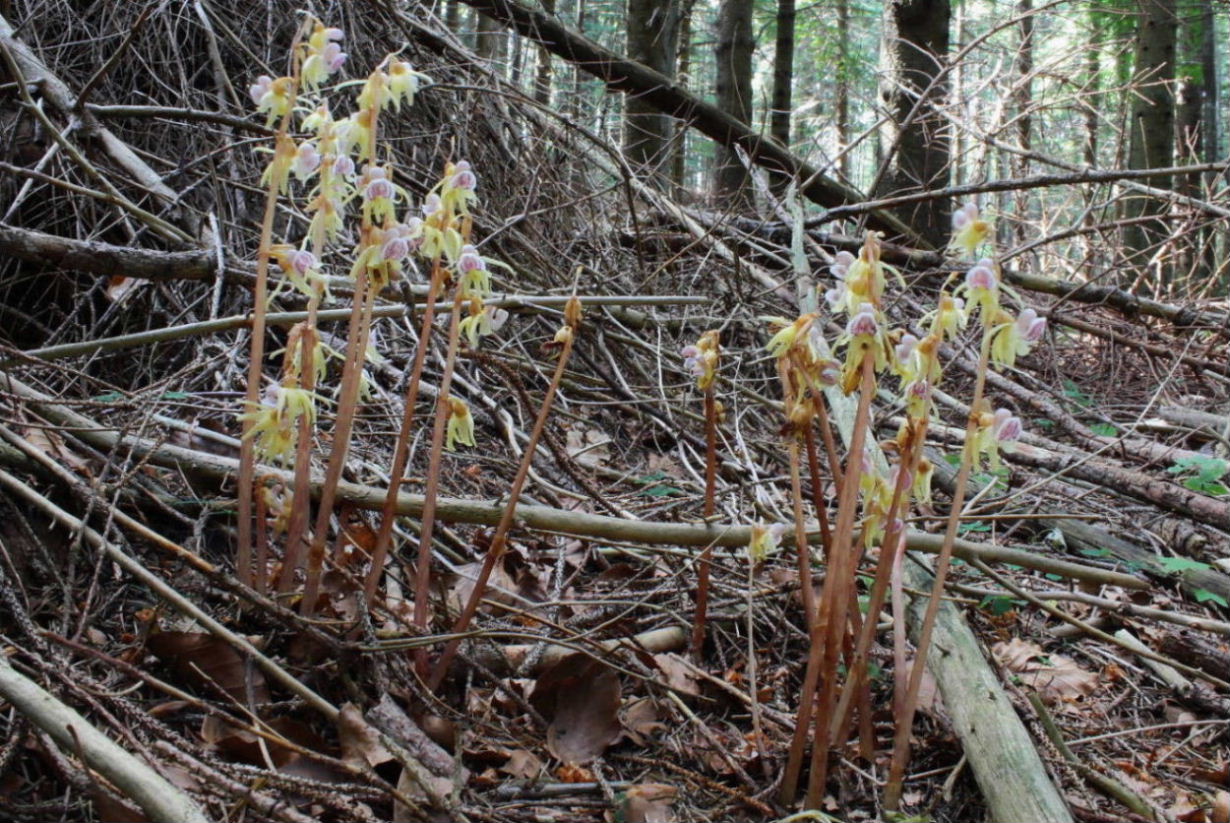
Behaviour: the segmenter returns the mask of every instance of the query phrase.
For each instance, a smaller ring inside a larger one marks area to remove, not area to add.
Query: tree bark
[[[851,183],[852,161],[851,149],[852,137],[849,102],[850,70],[850,37],[849,0],[837,0],[838,58],[836,85],[836,110],[840,177],[846,183]]]
[[[692,16],[696,0],[683,0],[680,12],[679,34],[677,52],[677,71],[675,75],[677,83],[686,92],[691,82],[691,54]],[[691,126],[687,121],[676,121],[676,133],[674,137],[671,178],[677,200],[686,191],[687,132]]]
[[[1139,16],[1133,77],[1134,94],[1128,123],[1129,133],[1128,168],[1143,169],[1171,166],[1174,158],[1174,133],[1175,101],[1173,90],[1177,41],[1176,0],[1138,0]],[[1159,220],[1125,226],[1124,241],[1129,261],[1142,267],[1156,248],[1168,235],[1165,223]],[[1136,194],[1124,202],[1124,217],[1129,219],[1161,215],[1166,209],[1165,200]],[[1145,179],[1145,184],[1157,188],[1171,188],[1169,176],[1159,175]],[[1159,281],[1168,280],[1168,266],[1158,268]]]
[[[942,65],[949,48],[949,28],[951,9],[949,0],[890,0],[884,7],[884,40],[881,53],[882,77],[880,97],[889,119],[882,130],[888,157],[875,193],[876,198],[947,187],[950,175],[949,140],[940,111],[947,85],[941,76]],[[934,246],[942,246],[949,233],[950,204],[944,199],[936,199],[898,210],[895,214]]]
[[[549,105],[551,97],[552,77],[552,56],[548,50],[539,46],[534,95],[536,101],[543,105]],[[557,7],[556,0],[542,0],[543,12],[554,17]]]
[[[489,16],[479,13],[477,22],[475,51],[478,56],[488,61],[497,62],[502,60],[504,55],[504,48],[507,40],[505,30],[497,20]]]
[[[1220,101],[1219,66],[1217,60],[1216,18],[1211,0],[1201,0],[1200,4],[1201,29],[1200,58],[1204,110],[1202,116],[1204,127],[1204,138],[1203,142],[1205,162],[1216,162],[1220,158],[1219,149],[1219,123]]]
[[[750,124],[752,112],[752,55],[755,45],[752,30],[753,0],[722,0],[718,21],[716,56],[716,95],[718,108],[743,124]],[[713,193],[720,207],[735,211],[749,211],[751,204],[750,174],[733,146],[718,151],[714,170]]]
[[[673,81],[677,57],[680,13],[678,0],[627,0],[626,13],[627,56]],[[659,171],[668,158],[672,135],[672,120],[656,106],[635,94],[626,97],[623,147],[628,162],[652,180],[661,182]]]
[[[794,58],[796,7],[795,0],[778,0],[773,81],[771,100],[770,134],[784,146],[790,148],[791,140],[792,90],[794,78],[793,62]]]
[[[1032,126],[1031,109],[1033,101],[1032,90],[1034,17],[1033,12],[1033,0],[1019,0],[1017,10],[1020,20],[1020,40],[1016,57],[1016,86],[1014,103],[1016,110],[1018,143],[1023,152],[1029,152],[1032,147]],[[1017,242],[1024,243],[1027,239],[1026,232],[1029,221],[1029,193],[1022,191],[1017,193],[1015,206]],[[1026,153],[1014,158],[1013,176],[1023,177],[1029,174],[1029,158]]]

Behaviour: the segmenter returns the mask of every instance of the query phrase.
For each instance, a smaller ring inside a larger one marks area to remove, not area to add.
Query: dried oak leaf
[[[393,756],[384,745],[377,730],[364,718],[362,711],[352,703],[346,703],[341,708],[337,721],[339,742],[342,753],[342,760],[350,765],[362,768],[374,768],[393,759]]]
[[[578,766],[588,763],[601,755],[621,732],[618,714],[621,703],[621,687],[617,674],[606,665],[583,654],[576,653],[567,656],[539,676],[529,701],[550,721],[547,744],[551,754],[567,765]]]
[[[1045,701],[1049,703],[1076,701],[1096,690],[1099,678],[1097,674],[1081,668],[1074,660],[1063,655],[1046,653],[1038,644],[1018,638],[995,644],[992,648],[992,654],[1001,665],[1018,676],[1023,683],[1037,690]]]
[[[202,690],[212,697],[217,697],[214,686],[221,689],[241,705],[249,705],[249,699],[257,704],[270,702],[271,698],[263,673],[253,665],[248,665],[242,656],[227,642],[210,634],[176,631],[152,632],[147,639],[147,649],[175,672],[181,682],[185,681]]]

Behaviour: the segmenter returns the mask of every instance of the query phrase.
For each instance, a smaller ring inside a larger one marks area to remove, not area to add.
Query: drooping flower
[[[447,164],[440,188],[440,196],[443,208],[454,214],[468,215],[470,204],[477,199],[477,176],[467,161],[461,160],[454,164]]]
[[[450,396],[448,400],[449,406],[449,414],[446,431],[445,449],[449,451],[454,451],[457,444],[472,447],[476,446],[474,424],[473,418],[468,405],[461,399]]]
[[[412,105],[422,82],[430,83],[430,77],[422,73],[415,71],[409,61],[395,60],[390,62],[388,69],[388,84],[394,109],[400,111],[401,100],[405,99],[407,105]]]
[[[954,233],[950,246],[955,250],[962,252],[971,258],[979,247],[988,237],[990,232],[990,226],[989,222],[981,218],[977,205],[973,203],[968,203],[954,212],[952,218]]]
[[[473,245],[464,245],[454,267],[463,276],[463,290],[484,296],[491,294],[491,282],[486,259],[481,256]]]
[[[314,91],[343,66],[349,56],[341,50],[340,42],[345,36],[340,28],[326,27],[317,19],[306,45],[307,56],[302,65],[301,71],[304,87],[310,91]]]
[[[888,364],[891,345],[879,312],[871,303],[862,303],[848,320],[845,332],[837,342],[846,344],[846,356],[843,364],[841,385],[844,392],[849,395],[858,387],[861,375],[861,366],[865,356],[873,357],[875,371],[882,371]]]
[[[1017,357],[1026,355],[1045,332],[1047,320],[1039,317],[1033,308],[1025,308],[1015,320],[1006,312],[1001,311],[992,332],[993,336],[990,353],[991,359],[996,365],[1012,368]]]
[[[303,383],[303,367],[304,346],[308,347],[308,360],[313,381],[312,385],[321,386],[327,371],[327,361],[324,349],[315,330],[304,321],[292,326],[287,338],[287,345],[284,352],[283,365],[284,375],[296,383]]]
[[[265,459],[287,462],[293,457],[298,439],[298,421],[305,416],[309,423],[314,424],[316,417],[314,398],[311,392],[293,386],[275,385],[267,389],[259,407],[241,415],[241,419],[252,423],[245,437],[255,439],[257,453]]]
[[[761,563],[771,554],[775,553],[786,528],[784,524],[777,523],[768,526],[761,524],[752,524],[747,552],[749,559],[752,563]]]
[[[955,291],[967,297],[971,315],[976,310],[981,312],[982,322],[986,324],[993,321],[1000,311],[1000,277],[993,261],[988,258],[982,258],[967,271],[962,284]]]
[[[939,334],[950,339],[955,338],[966,325],[968,318],[965,302],[962,298],[950,295],[945,292],[941,292],[936,309],[928,315],[932,320],[931,330],[933,334]]]
[[[1007,408],[999,408],[993,413],[983,410],[978,416],[974,436],[975,460],[986,454],[991,470],[997,470],[1000,466],[1000,451],[1011,453],[1016,450],[1019,440],[1023,433],[1023,422]]]
[[[295,159],[292,165],[292,172],[299,181],[305,181],[311,177],[321,165],[321,156],[313,143],[306,141],[298,146]]]
[[[715,330],[710,330],[703,333],[695,345],[691,345],[684,348],[681,353],[685,358],[684,367],[696,380],[698,389],[705,391],[711,388],[715,380],[720,354],[719,332]]]
[[[285,133],[280,133],[275,142],[273,157],[261,178],[263,184],[272,185],[279,194],[285,194],[289,189],[289,182],[290,174],[298,156],[298,147],[293,139]],[[261,151],[269,151],[262,148]]]
[[[282,77],[274,79],[267,75],[260,75],[255,83],[250,86],[249,91],[251,97],[256,104],[258,112],[268,112],[266,126],[271,129],[275,122],[290,111],[293,103],[294,81],[292,77]]]
[[[364,168],[364,172],[359,183],[363,201],[362,209],[364,219],[371,223],[395,222],[395,204],[401,189],[391,181],[388,170],[381,166],[369,165]]]
[[[460,333],[467,341],[471,349],[477,349],[481,338],[495,333],[501,329],[507,321],[509,313],[505,310],[496,306],[484,306],[479,298],[474,298],[471,302],[470,314],[461,320],[459,326]]]
[[[278,244],[271,247],[270,253],[289,283],[296,289],[309,297],[313,296],[317,288],[324,289],[326,281],[319,267],[319,262],[315,255],[309,250],[296,248],[287,244]]]

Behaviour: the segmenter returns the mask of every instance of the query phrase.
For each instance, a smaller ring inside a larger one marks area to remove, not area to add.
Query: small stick
[[[458,636],[447,645],[428,682],[429,691],[435,691],[442,682],[459,648],[463,634],[479,608],[492,571],[505,552],[508,534],[514,521],[517,504],[529,473],[536,450],[573,348],[580,318],[580,301],[573,301],[566,310],[566,329],[558,362],[529,438],[524,448],[521,461],[509,491],[509,497],[470,596],[451,633]]]

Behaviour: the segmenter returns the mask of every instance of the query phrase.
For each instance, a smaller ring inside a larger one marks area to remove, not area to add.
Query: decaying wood
[[[990,820],[1068,823],[1073,820],[1069,809],[1051,780],[1033,742],[994,671],[990,668],[979,644],[955,606],[944,602],[940,607],[927,664],[934,677],[979,786],[988,803]],[[931,591],[933,577],[917,563],[905,563],[907,584],[919,591]],[[907,614],[914,637],[925,613],[927,597],[911,597]]]

